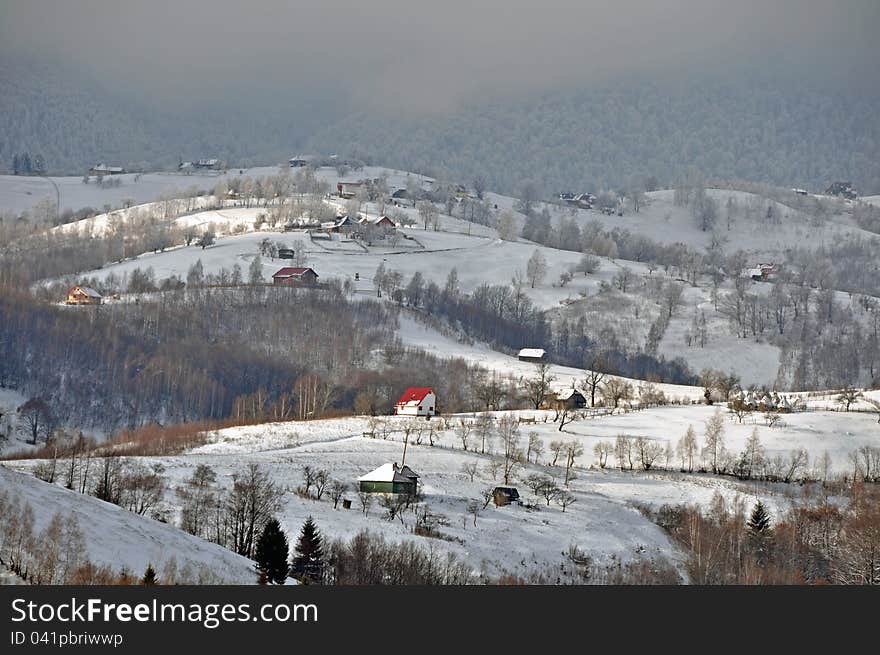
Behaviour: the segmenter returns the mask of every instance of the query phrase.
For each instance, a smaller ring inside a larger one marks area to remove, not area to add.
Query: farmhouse
[[[538,363],[544,362],[546,353],[545,349],[529,348],[522,348],[518,354],[518,360],[523,361]]]
[[[405,416],[423,416],[427,417],[434,416],[436,412],[436,397],[432,388],[426,388],[410,387],[403,394],[394,406],[394,414]]]
[[[108,166],[102,162],[92,166],[89,170],[89,175],[93,176],[114,175],[127,173],[124,168],[116,166]]]
[[[746,270],[743,277],[748,277],[755,281],[766,281],[772,278],[772,276],[778,273],[778,268],[776,264],[772,263],[759,263],[754,267]]]
[[[359,224],[390,229],[396,227],[396,224],[391,219],[384,215],[374,218],[364,217],[359,220]]]
[[[418,480],[420,476],[409,467],[405,465],[400,468],[396,462],[384,464],[376,469],[358,478],[359,492],[369,493],[416,494],[418,489]]]
[[[272,276],[274,285],[292,285],[296,284],[313,285],[317,282],[318,276],[313,269],[304,267],[283,267]]]
[[[67,293],[66,304],[71,305],[98,305],[102,304],[102,297],[100,293],[94,289],[90,287],[76,285],[68,289]]]
[[[306,156],[296,156],[289,159],[289,166],[292,168],[300,168],[308,166],[311,161],[312,161],[312,157]]]

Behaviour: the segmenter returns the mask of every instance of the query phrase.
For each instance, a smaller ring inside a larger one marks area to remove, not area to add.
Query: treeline
[[[792,507],[774,518],[761,501],[748,514],[742,498],[728,501],[717,493],[707,508],[687,505],[664,505],[655,511],[642,507],[642,511],[659,524],[685,553],[685,570],[690,584],[833,584],[880,585],[880,496],[877,489],[855,483],[843,491],[848,502],[843,505],[826,495],[810,496],[794,501]]]
[[[447,172],[467,181],[481,175],[495,191],[513,194],[525,180],[533,180],[544,195],[617,187],[634,175],[654,175],[667,188],[695,166],[712,178],[743,179],[768,182],[782,186],[824,190],[833,179],[852,180],[863,194],[880,191],[878,124],[873,115],[874,94],[838,93],[782,78],[759,80],[754,77],[692,79],[686,84],[644,81],[595,86],[587,90],[570,90],[519,102],[474,103],[447,117],[388,121],[364,112],[325,129],[311,140],[317,150],[340,152],[355,150],[371,163],[380,162],[408,170]]]
[[[696,380],[682,359],[670,360],[641,351],[627,351],[613,332],[605,331],[598,336],[590,334],[585,319],[570,320],[562,318],[554,326],[548,319],[547,312],[536,307],[526,292],[525,280],[516,278],[508,285],[483,283],[470,294],[460,291],[456,269],[452,269],[442,289],[433,281],[426,281],[419,271],[405,284],[400,274],[381,265],[374,276],[377,286],[396,300],[433,317],[440,317],[453,329],[472,339],[483,341],[500,350],[513,353],[524,347],[542,347],[549,351],[549,360],[558,364],[581,367],[590,362],[602,362],[603,372],[655,381],[690,384]]]

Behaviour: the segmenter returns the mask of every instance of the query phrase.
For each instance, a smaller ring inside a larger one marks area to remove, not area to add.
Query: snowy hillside
[[[257,581],[252,562],[225,549],[187,534],[170,525],[137,515],[122,508],[36,479],[32,476],[17,473],[3,464],[0,468],[0,493],[5,492],[12,498],[30,506],[34,512],[35,534],[45,529],[55,514],[60,514],[64,520],[77,520],[85,538],[85,554],[93,563],[109,565],[115,572],[125,569],[139,576],[151,563],[159,576],[175,567],[180,580],[196,584],[249,584]]]

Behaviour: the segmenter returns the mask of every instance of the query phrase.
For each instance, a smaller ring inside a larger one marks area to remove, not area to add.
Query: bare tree
[[[539,437],[537,432],[531,431],[528,435],[528,441],[526,457],[526,461],[527,463],[531,462],[531,455],[535,456],[534,464],[538,464],[540,455],[543,453],[544,449],[543,441]]]
[[[591,407],[595,407],[596,393],[605,378],[605,373],[598,369],[604,368],[605,363],[602,357],[593,357],[587,363],[586,367],[588,370],[585,378],[582,383],[582,388],[590,390],[590,395]]]
[[[505,414],[498,422],[498,432],[503,451],[503,457],[502,470],[504,483],[509,484],[510,480],[521,465],[523,453],[520,447],[519,424],[515,416],[511,414]]]
[[[328,492],[333,504],[334,509],[337,509],[339,501],[343,498],[348,489],[348,485],[340,480],[334,479],[330,481],[328,488]]]
[[[562,512],[564,513],[567,507],[576,502],[576,497],[570,492],[566,490],[560,490],[555,499],[558,504],[562,507]]]
[[[614,452],[614,443],[603,441],[596,444],[595,445],[593,450],[597,463],[601,469],[606,468],[609,455]]]
[[[358,492],[358,499],[361,506],[363,515],[366,516],[371,505],[372,505],[373,499],[372,494],[365,492]]]
[[[848,385],[846,385],[838,396],[837,401],[838,404],[844,407],[844,411],[849,412],[852,405],[864,397],[864,394],[859,390]]]
[[[583,455],[584,451],[583,445],[579,442],[575,441],[571,441],[566,443],[564,450],[566,458],[564,483],[566,487],[575,477],[573,469],[577,457]]]
[[[251,463],[244,470],[233,473],[233,488],[226,501],[226,514],[231,533],[230,535],[234,551],[243,556],[251,557],[257,536],[262,530],[265,524],[281,507],[282,491],[256,463]]]
[[[461,444],[464,451],[468,451],[469,445],[469,440],[474,428],[473,424],[468,420],[460,417],[455,428],[455,433]]]
[[[549,448],[553,456],[550,466],[555,467],[557,464],[558,459],[562,453],[565,447],[565,442],[559,440],[551,441]]]
[[[478,462],[475,460],[471,460],[462,464],[461,470],[464,474],[468,476],[470,482],[473,482],[476,474],[478,470]]]
[[[614,409],[618,408],[621,401],[632,399],[633,395],[632,385],[621,378],[615,378],[613,377],[606,380],[602,388],[603,397],[606,403],[611,405]]]
[[[713,473],[717,473],[721,470],[719,464],[722,460],[724,455],[724,420],[720,410],[716,410],[712,417],[707,420],[705,426],[704,457],[710,465]]]
[[[551,366],[548,362],[541,362],[536,364],[536,371],[534,377],[523,379],[523,388],[525,393],[534,409],[539,409],[549,392],[551,383],[557,378],[550,374]]]
[[[39,438],[48,439],[53,427],[54,419],[51,410],[45,400],[39,397],[35,397],[28,400],[17,409],[21,423],[30,437],[29,443],[36,445]]]
[[[527,263],[526,272],[526,276],[530,284],[531,288],[535,288],[536,284],[540,284],[546,276],[547,272],[547,262],[541,251],[536,248]]]
[[[641,465],[643,470],[647,471],[651,469],[656,461],[663,455],[665,449],[663,445],[656,441],[641,436],[636,439],[635,445],[637,458]]]

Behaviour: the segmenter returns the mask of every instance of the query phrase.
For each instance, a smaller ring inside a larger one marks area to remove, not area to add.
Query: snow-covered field
[[[76,519],[85,539],[85,553],[93,563],[109,565],[115,573],[124,569],[139,576],[151,563],[159,576],[174,566],[182,582],[186,580],[193,584],[250,584],[257,581],[252,562],[230,551],[187,534],[169,525],[135,514],[117,506],[39,480],[30,475],[20,473],[0,465],[0,492],[7,492],[10,497],[30,506],[34,513],[34,534],[39,534],[58,512],[66,520]]]
[[[179,196],[188,189],[209,190],[222,180],[237,177],[259,178],[277,174],[282,170],[289,170],[275,166],[263,166],[244,169],[232,168],[226,173],[207,173],[183,174],[175,172],[155,172],[114,176],[109,179],[119,180],[119,186],[100,187],[92,177],[89,184],[84,184],[82,176],[51,177],[47,178],[22,176],[0,175],[0,209],[19,212],[30,208],[47,197],[54,202],[60,195],[60,210],[90,207],[101,209],[106,203],[117,209],[124,201],[131,200],[136,204],[148,203],[164,196],[170,197]],[[408,173],[380,167],[366,167],[343,176],[346,181],[387,175],[389,185],[405,187]],[[317,178],[334,187],[340,178],[334,168],[322,168],[317,171]],[[431,180],[422,176],[414,176],[421,180]],[[289,169],[292,175],[297,169]]]
[[[715,410],[701,405],[656,408],[578,421],[559,432],[549,412],[519,411],[518,416],[537,419],[535,424],[521,424],[522,438],[534,431],[546,446],[554,439],[579,441],[586,451],[577,460],[577,477],[569,486],[577,501],[563,512],[557,504],[531,509],[513,506],[496,508],[492,505],[480,512],[475,526],[467,504],[480,498],[482,489],[502,483],[486,467],[492,456],[474,452],[474,440],[466,453],[452,430],[439,431],[439,446],[429,447],[426,434],[419,445],[413,432],[406,453],[406,463],[420,474],[425,502],[432,512],[444,515],[448,524],[442,528],[446,541],[413,535],[414,515],[390,522],[377,502],[364,515],[352,490],[345,495],[353,501],[351,509],[334,509],[329,499],[309,500],[296,494],[304,465],[326,469],[332,477],[354,486],[357,478],[384,463],[403,460],[403,419],[387,418],[392,428],[387,439],[366,437],[371,425],[366,417],[272,424],[227,429],[209,434],[209,443],[181,456],[144,458],[145,464],[161,463],[169,487],[164,500],[173,511],[181,502],[172,489],[185,481],[199,464],[207,464],[217,472],[219,487],[229,487],[233,473],[254,461],[264,467],[286,492],[279,520],[290,535],[296,534],[305,518],[311,515],[328,537],[350,537],[364,528],[380,532],[392,540],[413,539],[428,547],[454,552],[485,575],[520,574],[559,566],[570,546],[576,546],[602,563],[614,558],[663,555],[675,561],[676,550],[663,533],[633,507],[634,502],[656,507],[665,503],[707,503],[717,491],[729,499],[740,496],[749,504],[760,496],[777,516],[799,492],[797,486],[747,483],[708,475],[678,473],[677,460],[670,463],[669,471],[632,472],[597,468],[592,450],[596,442],[612,440],[618,435],[639,436],[674,444],[691,424],[702,441],[704,423]],[[810,467],[827,451],[836,471],[847,470],[849,454],[862,445],[880,445],[880,429],[873,414],[814,411],[786,415],[782,424],[768,429],[758,416],[739,425],[730,415],[725,422],[725,447],[737,453],[756,425],[768,458],[802,447],[810,453]],[[133,516],[103,503],[6,472],[0,480],[24,489],[26,496],[48,508],[87,505],[90,515],[101,510],[96,521],[107,521],[106,530],[123,530],[128,541],[109,540],[99,548],[112,548],[107,558],[135,548],[131,540],[151,544],[154,536],[142,526],[170,528]],[[513,483],[528,500],[531,493],[522,482],[529,473],[541,472],[562,479],[562,468],[547,466],[551,456],[545,451],[539,465],[529,464],[517,473]],[[464,464],[474,461],[479,465],[473,483],[462,470]],[[15,469],[28,470],[34,462],[20,461],[7,463]],[[113,522],[135,521],[137,531],[130,526],[112,528]],[[134,565],[156,556],[148,549]],[[180,553],[175,541],[167,552]],[[232,568],[245,578],[245,570]],[[203,550],[194,559],[201,562]]]

